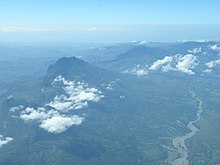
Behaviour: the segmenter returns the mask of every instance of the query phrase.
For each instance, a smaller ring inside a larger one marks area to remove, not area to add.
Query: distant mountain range
[[[172,143],[174,138],[183,136],[190,131],[187,126],[189,122],[195,120],[199,102],[195,98],[202,100],[204,109],[199,122],[195,123],[195,127],[199,129],[198,133],[186,142],[187,148],[188,160],[197,164],[202,160],[207,164],[217,163],[219,158],[216,156],[219,148],[210,150],[209,146],[220,144],[219,138],[220,134],[215,131],[219,128],[216,124],[218,117],[219,100],[220,42],[188,42],[186,43],[160,44],[134,43],[126,44],[126,51],[117,55],[108,56],[109,60],[94,55],[94,60],[85,62],[83,58],[65,57],[59,59],[49,66],[44,76],[38,78],[24,79],[15,83],[2,95],[0,105],[0,164],[34,164],[49,164],[53,165],[70,164],[170,164],[180,157],[179,152]],[[120,44],[113,47],[106,47],[102,52],[109,52],[108,48],[115,51],[120,48]],[[213,157],[206,156],[208,150]],[[214,130],[208,129],[207,125],[216,129]],[[125,44],[121,50],[125,50]],[[202,145],[196,143],[202,141]]]
[[[137,46],[133,47],[124,53],[118,55],[114,60],[107,62],[99,63],[98,66],[102,67],[118,72],[122,72],[127,73],[136,74],[140,76],[144,75],[148,75],[148,73],[153,71],[160,70],[164,72],[173,71],[180,71],[184,73],[192,74],[197,73],[196,75],[206,74],[214,71],[215,73],[218,72],[218,67],[214,67],[219,65],[220,49],[218,42],[188,42],[186,43],[179,43],[161,46],[162,47],[150,47],[146,45]]]

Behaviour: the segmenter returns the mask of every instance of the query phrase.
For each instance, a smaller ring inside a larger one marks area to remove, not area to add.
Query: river
[[[203,103],[196,95],[193,91],[190,90],[190,92],[192,95],[193,99],[197,100],[196,101],[197,110],[196,112],[196,116],[195,120],[191,121],[187,124],[187,128],[191,131],[190,132],[183,135],[184,136],[175,137],[172,141],[173,146],[175,150],[178,154],[178,158],[177,158],[171,163],[174,165],[189,165],[188,154],[188,149],[186,145],[186,140],[192,138],[196,133],[199,129],[193,124],[197,123],[200,120],[201,116],[201,115],[203,111],[202,107]]]

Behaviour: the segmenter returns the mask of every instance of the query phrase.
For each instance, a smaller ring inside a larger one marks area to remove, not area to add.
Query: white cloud
[[[81,82],[77,82],[66,80],[62,76],[58,76],[54,81],[53,84],[57,83],[58,82],[63,84],[64,85],[63,89],[64,89],[65,94],[57,96],[54,97],[53,101],[52,101],[49,103],[47,105],[52,107],[60,111],[68,111],[72,109],[80,109],[88,106],[88,102],[97,102],[101,100],[104,96],[103,97],[102,92],[97,89],[93,87],[88,87],[88,85]]]
[[[40,24],[38,25],[29,25],[25,26],[15,25],[9,25],[11,26],[5,25],[0,25],[0,33],[9,33],[26,32],[58,32],[71,31],[69,30],[75,27],[73,27],[69,28],[69,29],[63,26],[51,26],[44,24],[45,25]]]
[[[177,69],[171,66],[170,62],[169,64],[168,64],[164,66],[162,66],[162,70],[163,72],[176,71]]]
[[[207,69],[202,71],[205,73],[211,73],[212,71],[212,69]]]
[[[213,68],[215,64],[215,61],[208,61],[210,62],[206,63],[206,66],[209,68]]]
[[[77,109],[78,106],[79,108],[79,103],[77,105],[70,101],[67,100],[69,100],[65,95],[61,95],[59,96],[55,96],[53,100],[54,101],[52,101],[49,103],[47,105],[52,107],[60,111],[68,111],[72,109]],[[87,106],[87,104],[83,105],[86,106]],[[80,106],[80,107],[84,107],[82,106]]]
[[[219,40],[217,39],[206,40],[204,39],[199,39],[197,40],[179,40],[179,42],[184,42],[182,43],[189,42],[196,42],[200,43],[211,42],[212,41],[216,42]]]
[[[29,107],[28,107],[23,111],[21,113],[20,118],[25,121],[38,120],[43,120],[48,118],[54,115],[57,115],[58,113],[57,111],[51,110],[47,112],[45,108],[41,107],[39,107],[36,109]]]
[[[108,90],[113,90],[115,85],[116,85],[118,81],[121,81],[118,79],[114,80],[116,81],[111,81],[107,84],[101,84],[102,87],[106,87],[104,88]]]
[[[23,105],[19,105],[11,108],[10,109],[9,111],[13,112],[21,110],[24,108]]]
[[[83,121],[84,118],[82,117],[80,117],[76,115],[75,115],[71,117],[61,116],[55,116],[51,118],[44,120],[40,126],[42,128],[46,130],[51,133],[55,133],[56,134],[61,133],[65,131],[70,127],[73,125],[80,125]]]
[[[6,98],[9,99],[13,98],[13,95],[10,95]]]
[[[54,29],[49,29],[45,27],[46,28],[42,27],[37,27],[39,28],[33,27],[0,27],[0,32],[6,33],[17,32],[41,32],[54,31],[58,31]]]
[[[199,48],[195,48],[191,50],[187,50],[189,54],[190,53],[196,54],[202,52],[202,48],[201,47]]]
[[[208,45],[209,49],[216,51],[220,51],[220,46],[216,45],[210,45],[209,47]]]
[[[56,134],[61,133],[65,131],[70,127],[73,125],[80,125],[83,121],[84,118],[77,115],[69,116],[71,115],[64,115],[54,110],[50,110],[46,111],[46,109],[42,107],[39,107],[36,109],[28,107],[23,111],[21,113],[20,118],[25,121],[36,121],[40,123],[39,126],[45,130],[51,133],[55,133]]]
[[[135,71],[133,72],[136,72],[137,76],[140,76],[138,77],[143,76],[148,74],[148,71],[147,70],[143,68],[144,69],[138,69]]]
[[[95,32],[106,31],[113,31],[113,29],[108,28],[104,27],[106,28],[102,27],[91,27],[87,28],[87,31],[91,32]]]
[[[69,115],[69,111],[73,109],[74,110],[83,108],[87,106],[89,102],[97,102],[103,97],[102,92],[97,89],[93,87],[89,87],[88,85],[84,83],[67,80],[61,76],[57,76],[59,77],[55,78],[52,84],[55,85],[60,82],[64,91],[64,94],[56,96],[53,99],[50,103],[46,103],[43,107],[39,107],[35,108],[29,107],[24,108],[22,104],[18,106],[10,108],[11,113],[19,110],[20,114],[19,116],[22,120],[27,121],[33,121],[38,122],[40,127],[51,133],[55,133],[55,134],[63,132],[73,125],[80,125],[83,121],[84,117],[81,117],[77,115]],[[109,84],[114,84],[117,82],[113,81]],[[52,108],[48,109],[48,104]]]
[[[208,61],[210,62],[206,63],[206,65],[208,68],[212,68],[218,65],[220,65],[220,59],[218,60]]]
[[[163,72],[176,71],[178,71],[191,75],[195,73],[191,70],[193,69],[198,65],[196,56],[192,55],[193,54],[180,55],[179,54],[172,57],[168,56],[164,57],[164,59],[160,60],[158,60],[152,64],[149,70],[157,70],[161,68]]]
[[[80,25],[74,24],[67,26],[62,26],[58,25],[52,26],[46,24],[30,25],[22,26],[18,25],[14,24],[16,25],[0,25],[0,33],[8,33],[27,32],[90,32],[88,33],[95,32],[113,32],[120,31],[122,30],[117,27],[113,26],[99,25]]]
[[[101,31],[105,29],[101,29],[97,27],[93,27],[86,29],[89,31]]]
[[[93,32],[109,32],[120,31],[120,28],[117,27],[117,28],[114,26],[98,25],[93,26],[89,25],[81,25],[77,27],[75,25],[75,28],[71,28],[75,30],[76,28],[78,31]]]
[[[179,58],[178,61],[177,65],[176,66],[177,70],[190,75],[195,74],[192,70],[193,69],[199,64],[195,61],[197,60],[196,56],[195,56],[191,54],[187,54],[184,56]]]
[[[195,74],[192,69],[193,69],[198,65],[197,58],[197,57],[191,54],[181,55],[182,54],[178,54],[174,56],[166,56],[162,59],[160,59],[156,61],[148,68],[148,66],[142,68],[138,65],[130,71],[128,70],[123,71],[123,73],[128,73],[135,74],[139,76],[143,76],[148,74],[150,70],[151,71],[154,71],[160,69],[162,69],[163,72],[175,71],[179,71],[190,75]]]
[[[106,89],[109,90],[113,90],[113,85],[111,84],[107,84]]]
[[[148,42],[146,40],[138,41],[132,40],[134,41],[132,41],[129,43],[136,44],[141,44],[139,45],[143,44],[146,44]]]
[[[124,95],[120,95],[120,99],[124,99],[126,97]]]
[[[173,57],[169,56],[165,56],[162,60],[158,60],[152,64],[152,66],[148,69],[151,70],[156,70],[160,68],[161,66],[170,62],[173,60]]]
[[[0,135],[0,147],[1,147],[6,144],[13,140],[13,138],[11,137],[3,137],[3,135]]]
[[[138,77],[146,76],[149,72],[147,66],[148,68],[147,64],[145,67],[140,67],[142,66],[138,65],[136,66],[131,70],[126,70],[121,73],[125,73],[132,74],[139,76]]]

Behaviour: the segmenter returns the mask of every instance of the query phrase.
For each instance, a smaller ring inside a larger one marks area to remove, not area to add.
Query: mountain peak
[[[69,69],[69,67],[84,66],[88,65],[88,63],[84,61],[73,56],[74,57],[63,57],[57,60],[54,65],[59,65],[65,68],[68,67]]]
[[[83,74],[90,66],[90,64],[82,60],[75,57],[64,57],[59,59],[54,63],[55,64],[50,65],[47,71],[46,78],[46,79],[51,81],[52,80],[59,75],[67,76],[72,75],[72,76],[77,75]]]

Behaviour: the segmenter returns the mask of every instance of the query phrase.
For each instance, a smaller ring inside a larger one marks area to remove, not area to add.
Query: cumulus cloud
[[[23,105],[19,105],[11,108],[10,109],[9,111],[13,112],[21,110],[24,108]]]
[[[53,100],[54,101],[52,101],[49,103],[47,105],[52,107],[60,111],[68,111],[72,109],[79,109],[83,107],[87,106],[87,102],[85,102],[80,104],[79,102],[75,104],[71,101],[67,101],[70,99],[68,97],[64,95],[59,95],[61,96],[55,96]]]
[[[133,69],[133,73],[137,73],[135,74],[140,77],[148,74],[148,71],[147,70],[143,68],[144,69],[138,69],[134,71]]]
[[[119,95],[121,96],[118,98],[123,99],[126,97],[124,95]]]
[[[55,133],[56,134],[61,133],[65,131],[70,127],[73,125],[80,125],[83,121],[84,118],[82,117],[77,116],[79,115],[74,115],[70,117],[64,116],[55,116],[51,118],[49,118],[43,121],[41,125],[39,126],[42,128],[46,130],[51,133]]]
[[[13,140],[13,138],[11,137],[3,137],[3,135],[0,135],[0,147],[1,147],[6,144]]]
[[[106,84],[101,84],[101,86],[108,90],[113,90],[115,86],[116,84],[117,86],[117,82],[121,80],[117,79],[112,81],[111,81]]]
[[[23,111],[21,112],[20,117],[21,119],[25,121],[38,120],[43,120],[48,118],[54,115],[57,115],[58,113],[57,111],[53,110],[45,111],[47,110],[43,107],[39,107],[36,109],[29,107],[28,107]]]
[[[53,100],[41,107],[34,108],[32,107],[26,107],[25,109],[23,105],[19,105],[15,107],[10,108],[10,111],[13,112],[17,111],[20,113],[19,118],[27,122],[27,121],[38,122],[40,127],[49,132],[57,134],[66,131],[70,127],[74,125],[79,125],[83,122],[84,118],[77,115],[70,115],[69,110],[75,110],[87,107],[89,102],[97,102],[103,97],[102,92],[97,89],[93,87],[89,87],[88,84],[67,80],[61,76],[54,79],[53,84],[60,83],[65,94],[58,95],[53,98]],[[114,84],[116,82],[110,82],[110,84]]]
[[[211,73],[212,71],[212,69],[206,69],[202,71],[205,73]]]
[[[111,81],[107,84],[106,89],[109,90],[113,90],[113,88],[116,83],[116,81]]]
[[[136,66],[132,69],[131,70],[127,70],[123,71],[123,73],[127,73],[137,75],[139,77],[146,76],[149,72],[147,67],[149,66],[142,67],[139,65],[138,65]]]
[[[171,63],[168,64],[163,66],[162,65],[162,70],[163,72],[176,71],[177,69],[171,65]]]
[[[9,99],[13,98],[13,95],[10,95],[6,98]]]
[[[163,72],[175,71],[179,71],[190,75],[194,74],[193,69],[198,65],[197,58],[197,57],[191,54],[187,54],[185,55],[176,55],[172,57],[168,56],[164,57],[162,60],[158,60],[152,64],[149,70],[155,70],[162,69]]]
[[[212,68],[218,65],[220,65],[220,59],[218,60],[208,61],[210,62],[206,63],[206,65],[208,68]]]
[[[190,53],[195,54],[202,52],[202,48],[201,47],[199,48],[195,48],[191,50],[187,50],[189,54]]]
[[[113,88],[111,84],[108,84],[106,88],[108,90],[113,90]]]
[[[57,83],[58,82],[63,84],[64,85],[63,89],[64,89],[65,94],[57,96],[55,96],[53,100],[49,103],[47,105],[52,107],[60,111],[68,111],[72,109],[80,109],[88,106],[88,102],[98,102],[101,98],[105,97],[101,94],[103,93],[97,89],[93,87],[89,88],[87,84],[81,82],[77,82],[66,80],[62,76],[58,76],[54,81],[53,84]]]
[[[77,115],[69,116],[62,114],[55,110],[47,110],[43,107],[39,107],[35,109],[30,107],[28,107],[23,111],[21,113],[20,118],[25,121],[36,121],[40,123],[40,125],[39,126],[45,130],[51,133],[55,133],[56,134],[61,133],[65,131],[70,127],[74,125],[80,125],[83,121],[84,117],[81,117]]]
[[[140,67],[140,65],[138,65],[134,68],[131,70],[127,70],[123,71],[123,73],[127,73],[134,74],[140,76],[148,75],[149,71],[155,71],[161,69],[163,72],[176,71],[182,72],[190,75],[195,74],[193,70],[199,63],[198,62],[197,57],[192,54],[180,55],[182,54],[178,54],[174,56],[166,56],[162,59],[160,59],[156,61],[149,67],[148,66],[144,67]],[[200,51],[200,49],[197,50],[197,49],[193,51],[196,52]]]
[[[195,61],[197,60],[196,56],[195,56],[191,54],[187,54],[184,56],[179,58],[178,60],[179,60],[176,66],[177,70],[187,74],[191,74],[189,75],[196,74],[191,70],[193,69],[199,64]]]
[[[209,47],[208,45],[209,49],[216,51],[220,51],[220,46],[216,45],[209,45]]]
[[[162,60],[157,60],[157,61],[153,63],[149,69],[150,70],[156,70],[160,68],[161,66],[170,62],[173,60],[173,57],[169,56],[165,56]]]

